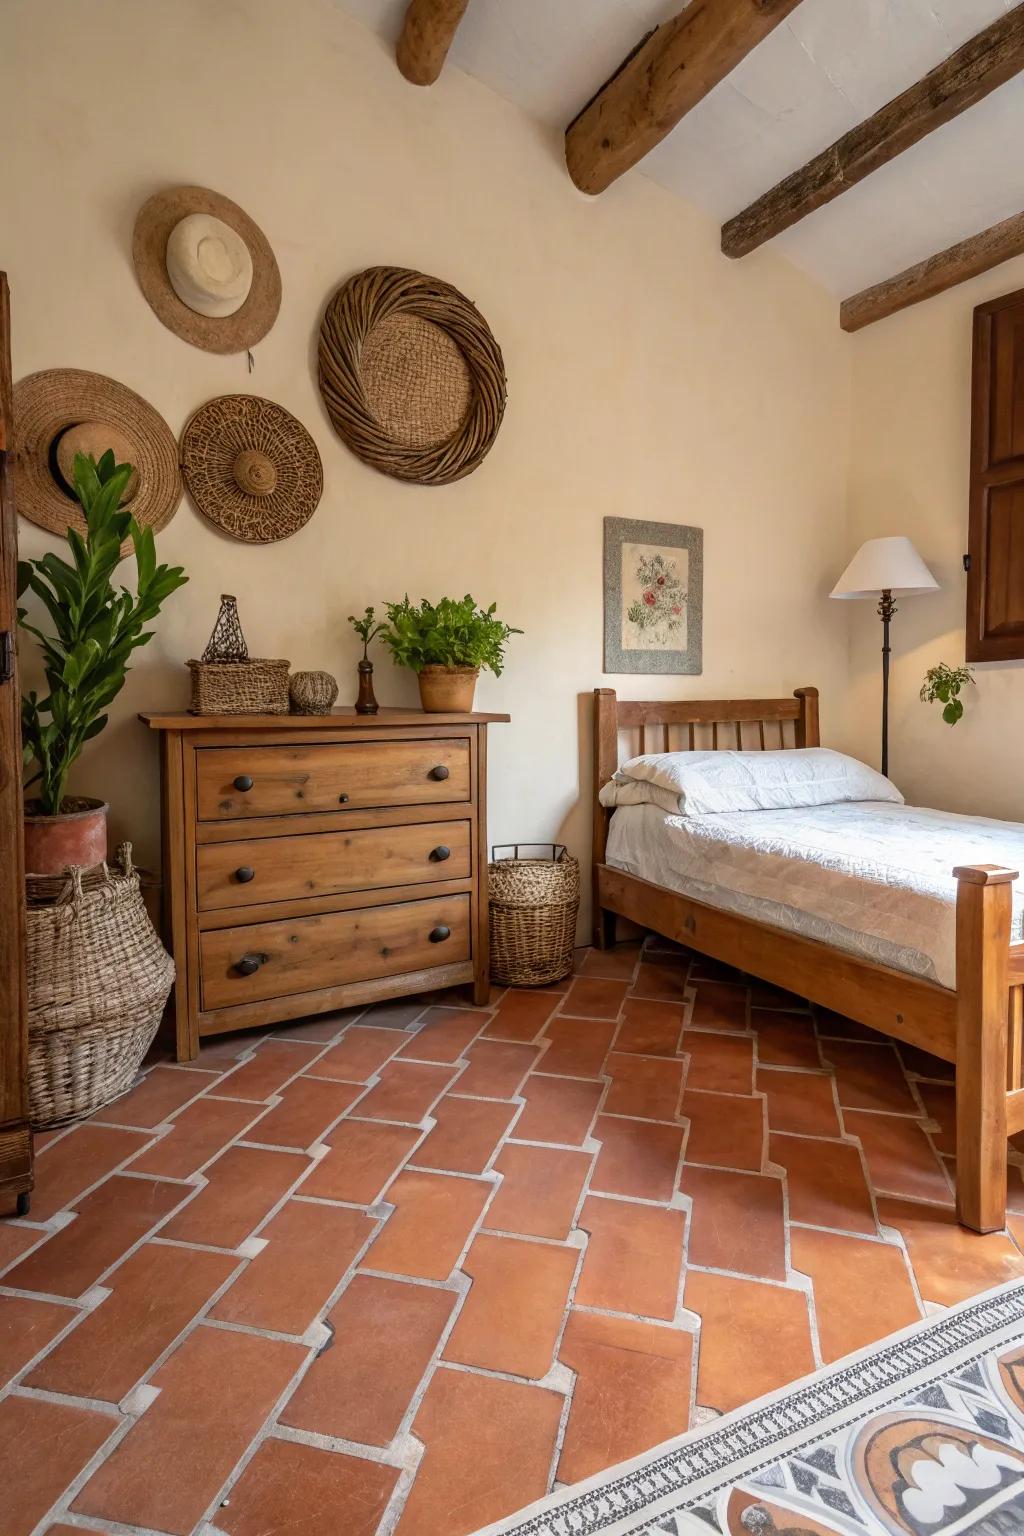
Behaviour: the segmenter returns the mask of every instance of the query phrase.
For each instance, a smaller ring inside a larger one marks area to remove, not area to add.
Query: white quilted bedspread
[[[773,811],[763,810],[692,817],[673,815],[654,805],[620,805],[611,818],[607,856],[611,865],[729,911],[740,913],[950,987],[955,986],[955,865],[980,863],[999,864],[1024,872],[1024,825],[875,801]],[[1024,927],[1024,882],[1014,883],[1013,941],[1020,941]]]

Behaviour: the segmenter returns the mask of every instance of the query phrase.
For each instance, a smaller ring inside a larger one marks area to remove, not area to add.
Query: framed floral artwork
[[[702,598],[703,530],[686,526],[618,518],[604,519],[604,669],[606,673],[695,674],[702,673]]]

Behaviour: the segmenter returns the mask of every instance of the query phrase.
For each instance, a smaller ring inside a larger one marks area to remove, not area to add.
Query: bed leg
[[[597,907],[595,911],[594,920],[594,944],[597,949],[604,950],[614,947],[616,941],[617,923],[617,915],[612,911]]]
[[[980,1233],[1000,1230],[1005,1226],[1007,1179],[1006,1089],[1009,993],[1009,951],[1014,871],[995,866],[968,866],[953,870],[958,882],[956,925],[957,1038],[956,1083],[957,1141],[957,1216],[962,1224]]]

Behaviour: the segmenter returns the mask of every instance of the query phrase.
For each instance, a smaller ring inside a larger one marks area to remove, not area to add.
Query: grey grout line
[[[40,1536],[53,1523],[61,1523],[69,1506],[96,1472],[109,1458],[129,1433],[135,1422],[133,1418],[124,1415],[119,1422],[113,1422],[110,1434],[43,1517],[33,1528],[30,1536]],[[117,1528],[110,1522],[104,1522],[101,1528],[113,1532]],[[55,1399],[68,1404],[73,1399]],[[46,1400],[53,1400],[34,1393]]]
[[[146,1527],[131,1525],[116,1521],[102,1520],[69,1509],[60,1516],[61,1523],[86,1532],[100,1533],[100,1536],[166,1536],[166,1534]],[[40,1536],[49,1526],[41,1521],[32,1531],[31,1536]]]
[[[160,1139],[151,1132],[126,1127],[125,1130],[130,1130],[133,1134],[148,1137],[147,1146],[133,1147],[128,1155],[115,1166],[105,1171],[103,1175],[70,1197],[61,1210],[70,1209],[91,1194],[109,1179],[126,1171],[128,1165],[135,1157],[148,1150]],[[40,1156],[45,1157],[49,1145]],[[69,1130],[77,1130],[78,1126],[71,1126]],[[104,1129],[116,1129],[111,1126]]]
[[[386,1467],[401,1468],[402,1462],[395,1449],[398,1435],[384,1448],[315,1431],[305,1430],[279,1422],[270,1431],[269,1438],[305,1445],[351,1456]]]
[[[22,1387],[23,1379],[32,1372],[52,1350],[57,1348],[64,1340],[72,1334],[82,1321],[93,1309],[89,1307],[75,1306],[64,1301],[60,1298],[45,1298],[53,1304],[61,1304],[67,1306],[70,1314],[66,1325],[40,1348],[31,1359],[21,1366],[17,1372],[0,1389],[0,1402],[20,1389],[26,1393],[30,1390]],[[40,1299],[32,1293],[12,1293],[19,1294],[26,1299],[35,1300]],[[2,1294],[13,1294],[8,1291]]]
[[[193,1529],[201,1529],[205,1523],[215,1521],[216,1514],[247,1467],[271,1433],[281,1410],[292,1397],[314,1361],[317,1351],[316,1347],[310,1346],[307,1350],[305,1359],[301,1360],[289,1381],[264,1419],[262,1424],[239,1460],[229,1471]]]
[[[726,1279],[746,1282],[752,1284],[769,1286],[775,1289],[804,1294],[803,1285],[794,1285],[790,1277],[798,1271],[790,1271],[786,1278],[781,1280],[775,1278],[703,1264],[698,1264],[688,1259],[686,1268],[687,1272],[707,1274]]]

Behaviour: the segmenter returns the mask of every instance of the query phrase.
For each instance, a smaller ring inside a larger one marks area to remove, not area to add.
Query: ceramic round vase
[[[466,713],[472,711],[476,685],[480,669],[471,667],[448,667],[437,665],[427,665],[419,672],[418,677],[422,708],[427,713]]]
[[[104,862],[107,855],[107,828],[108,804],[99,800],[81,797],[69,797],[62,803],[68,808],[57,816],[37,813],[38,802],[26,801],[24,825],[25,872],[33,874],[59,874],[69,866],[91,868]]]

